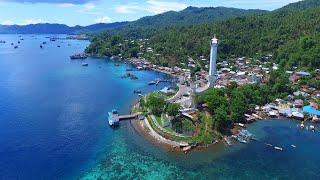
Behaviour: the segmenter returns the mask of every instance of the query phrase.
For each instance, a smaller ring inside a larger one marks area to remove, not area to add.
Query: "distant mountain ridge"
[[[108,23],[110,24],[100,23],[87,26],[75,26],[71,27],[63,24],[54,24],[44,23],[40,24],[20,25],[0,25],[0,34],[74,34],[79,33],[98,32],[104,30],[106,30],[116,28],[127,25],[129,23],[127,22],[117,22],[113,23]]]
[[[162,26],[191,25],[200,24],[215,21],[219,21],[228,19],[232,17],[236,17],[249,14],[256,13],[262,13],[267,11],[256,9],[251,9],[247,10],[235,8],[219,7],[194,7],[190,6],[182,11],[175,12],[177,11],[171,11],[160,14],[154,16],[150,16],[144,17],[130,23],[129,25],[142,26]]]
[[[135,35],[135,32],[139,31],[142,28],[149,28],[150,32],[156,29],[167,27],[178,26],[185,26],[201,24],[210,22],[219,21],[225,20],[229,18],[234,17],[256,13],[263,13],[268,11],[254,9],[250,10],[239,9],[235,8],[217,7],[191,7],[191,6],[181,11],[171,11],[156,15],[152,16],[143,17],[135,21],[127,22],[119,22],[107,24],[99,23],[101,24],[95,24],[88,26],[76,26],[72,27],[62,24],[52,24],[46,23],[42,24],[18,25],[0,25],[0,34],[14,34],[18,33],[23,34],[69,34],[82,33],[97,32],[105,30],[111,30],[115,29],[112,33],[118,32],[126,34],[126,33]]]
[[[113,34],[118,34],[130,37],[138,37],[143,38],[151,35],[159,31],[159,29],[175,27],[180,26],[187,26],[196,25],[226,20],[230,18],[254,14],[262,14],[268,12],[268,11],[256,9],[251,9],[247,10],[243,9],[222,7],[194,7],[190,6],[183,10],[179,11],[170,11],[152,16],[143,17],[135,21],[130,22],[125,26],[113,29],[107,32]]]

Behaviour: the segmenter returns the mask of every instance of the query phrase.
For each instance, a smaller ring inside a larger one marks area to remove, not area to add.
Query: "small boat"
[[[230,138],[228,137],[224,137],[224,139],[227,145],[230,146],[232,145],[232,142]]]
[[[153,85],[157,83],[155,81],[151,81],[147,84],[149,85]]]
[[[40,46],[41,50],[43,47],[41,44]]]
[[[14,43],[11,43],[11,45],[14,45]]]
[[[193,147],[189,146],[185,146],[187,147],[183,147],[182,150],[184,153],[188,153],[191,149]]]
[[[46,44],[46,42],[41,43],[44,44]]]
[[[310,130],[314,132],[315,132],[315,126],[314,125],[310,125]]]
[[[62,46],[58,45],[56,46],[59,48]]]
[[[247,144],[249,142],[240,136],[236,136],[238,137],[236,139],[241,143]]]
[[[139,70],[143,70],[144,68],[140,66],[138,66],[137,69]]]
[[[112,110],[112,112],[109,112],[108,122],[111,127],[115,127],[119,125],[119,116],[117,110],[113,109],[115,110]]]
[[[137,94],[141,94],[141,90],[134,90],[134,93]]]
[[[303,121],[302,122],[300,125],[300,128],[303,129],[305,127]]]
[[[179,145],[181,147],[185,147],[189,146],[189,143],[185,142],[180,142]]]
[[[245,124],[241,123],[237,123],[235,124],[241,127],[246,128]]]
[[[274,148],[277,150],[283,151],[283,148],[275,146]]]
[[[18,44],[20,44],[20,41],[18,41]]]
[[[14,46],[14,49],[17,49],[18,47],[19,46]]]
[[[143,97],[143,96],[140,92],[138,95],[139,97]]]
[[[265,145],[272,147],[272,144],[266,143],[265,144]]]
[[[6,43],[6,41],[0,40],[0,43],[4,43],[2,44]]]
[[[291,147],[296,148],[296,146],[295,145],[291,145]]]
[[[88,63],[82,63],[82,66],[88,66]]]

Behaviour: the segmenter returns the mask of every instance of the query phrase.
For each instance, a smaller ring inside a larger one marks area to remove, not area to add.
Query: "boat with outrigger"
[[[232,135],[233,138],[239,142],[242,143],[246,144],[251,140],[257,141],[257,139],[258,138],[254,137],[254,135],[247,130],[243,129],[241,129],[237,135]]]
[[[112,111],[112,112],[107,113],[109,114],[108,121],[109,126],[114,127],[112,128],[119,126],[119,121],[120,123],[118,111],[115,109],[113,110]]]

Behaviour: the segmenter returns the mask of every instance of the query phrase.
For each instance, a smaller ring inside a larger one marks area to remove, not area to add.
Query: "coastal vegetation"
[[[259,76],[262,70],[262,78],[252,83],[248,81],[239,86],[236,80],[229,82],[220,89],[212,88],[194,97],[197,112],[190,119],[180,112],[180,105],[169,103],[166,98],[158,93],[149,94],[141,100],[140,107],[147,117],[148,121],[155,130],[164,137],[175,140],[183,140],[189,143],[209,144],[225,135],[229,135],[231,129],[235,123],[247,123],[246,115],[254,113],[257,107],[273,102],[277,99],[285,99],[300,87],[290,82],[289,75],[298,70],[314,70],[320,67],[320,43],[320,26],[316,23],[320,21],[320,3],[313,0],[306,0],[296,4],[292,4],[270,12],[261,12],[218,20],[193,22],[194,19],[190,19],[191,24],[185,23],[174,18],[171,20],[179,22],[175,25],[170,20],[166,26],[162,21],[175,12],[170,12],[154,17],[143,18],[140,23],[158,19],[159,21],[143,26],[128,26],[122,29],[117,33],[113,31],[108,31],[93,37],[91,45],[86,49],[87,53],[102,56],[116,56],[124,59],[136,58],[142,60],[146,59],[152,65],[159,65],[165,67],[172,67],[177,66],[190,71],[190,81],[197,79],[196,74],[207,70],[210,49],[209,42],[213,35],[217,33],[220,40],[218,50],[219,60],[218,69],[224,68],[229,74],[249,74],[257,68]],[[302,77],[298,84],[305,85],[315,88],[319,88],[319,84],[315,75]],[[194,11],[190,14],[200,9],[188,8],[178,14]],[[252,64],[256,68],[247,69],[245,64]],[[191,82],[185,81],[186,86],[190,86]],[[154,28],[155,23],[160,28]],[[310,102],[305,101],[305,106]]]
[[[278,98],[286,98],[293,90],[288,79],[290,77],[282,70],[279,70],[271,72],[269,82],[263,85],[257,84],[250,84],[239,86],[235,83],[229,84],[226,88],[216,89],[213,88],[208,90],[201,94],[197,94],[196,101],[199,106],[203,106],[205,111],[209,112],[213,122],[211,128],[216,131],[220,133],[228,133],[233,123],[241,123],[245,122],[245,114],[254,111],[256,106],[261,106],[268,103],[273,101]]]
[[[234,123],[245,123],[246,121],[244,114],[254,111],[256,106],[261,106],[273,101],[278,98],[285,98],[294,91],[289,81],[289,77],[285,71],[281,69],[276,71],[271,71],[268,83],[264,84],[250,84],[239,86],[235,82],[230,84],[225,88],[215,89],[217,88],[212,88],[200,94],[196,94],[194,100],[198,110],[192,119],[184,116],[180,111],[182,109],[179,104],[169,103],[164,95],[158,92],[149,94],[140,99],[140,105],[138,110],[146,115],[149,122],[154,130],[163,136],[169,139],[183,141],[193,144],[202,144],[204,145],[212,143],[223,136],[230,134],[230,130],[233,126]]]
[[[208,59],[210,50],[209,41],[215,33],[220,40],[218,52],[220,59],[226,59],[233,56],[242,56],[261,57],[268,54],[274,54],[272,61],[278,63],[284,67],[289,68],[296,66],[302,69],[313,69],[319,66],[319,27],[318,23],[320,19],[318,15],[320,13],[319,2],[311,0],[301,1],[298,5],[293,4],[274,11],[244,16],[236,17],[221,21],[202,24],[195,24],[188,26],[179,26],[162,29],[160,28],[154,33],[142,35],[150,29],[141,27],[137,30],[143,39],[139,44],[138,37],[129,34],[123,33],[116,34],[108,32],[101,34],[94,38],[91,44],[86,51],[90,53],[109,56],[121,54],[122,58],[128,58],[141,56],[156,64],[167,65],[180,65],[180,63],[186,63],[189,57],[199,61],[201,55]],[[128,39],[132,40],[126,42]]]
[[[215,139],[219,137],[215,132],[211,129],[213,121],[206,116],[204,112],[198,112],[195,119],[190,119],[182,116],[180,110],[181,108],[179,104],[172,103],[166,102],[165,97],[160,94],[156,92],[147,95],[140,100],[138,111],[143,112],[146,116],[149,123],[154,130],[159,134],[169,139],[176,141],[182,141],[187,142],[191,144],[208,144],[212,143]]]

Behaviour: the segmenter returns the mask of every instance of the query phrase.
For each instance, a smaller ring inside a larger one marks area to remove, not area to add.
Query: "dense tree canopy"
[[[111,43],[114,39],[113,35],[106,33],[94,38],[92,43],[87,52],[105,55],[117,55],[121,53],[123,57],[135,57],[137,51],[143,52],[145,58],[158,64],[171,65],[179,64],[187,61],[189,56],[199,60],[199,56],[204,56],[208,59],[210,49],[209,42],[215,33],[220,40],[218,51],[220,59],[224,59],[233,56],[249,56],[253,57],[268,54],[274,54],[273,60],[286,67],[296,66],[307,69],[312,69],[319,66],[319,58],[320,10],[318,1],[311,0],[307,0],[298,5],[294,4],[271,12],[237,17],[222,21],[203,24],[191,23],[191,26],[173,26],[152,30],[149,28],[140,27],[134,30],[138,32],[137,34],[149,34],[143,37],[149,38],[145,47],[141,49],[137,43],[119,47],[120,40],[115,43]],[[120,34],[122,39],[135,37],[131,35],[132,32]],[[145,53],[146,46],[153,48],[153,53]]]

